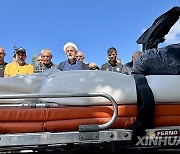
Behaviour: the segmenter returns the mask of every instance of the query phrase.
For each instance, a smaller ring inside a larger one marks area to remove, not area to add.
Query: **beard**
[[[21,67],[22,66],[26,63],[25,62],[23,59],[17,59],[17,61]]]
[[[71,55],[67,57],[69,58],[67,59],[71,59],[70,60],[75,58],[75,55]]]

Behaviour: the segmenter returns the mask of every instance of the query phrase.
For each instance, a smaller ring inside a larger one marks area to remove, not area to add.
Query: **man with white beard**
[[[73,43],[71,42],[69,42],[65,44],[64,47],[64,52],[65,52],[68,59],[67,60],[62,62],[58,65],[58,69],[62,71],[77,70],[83,70],[88,69],[87,65],[83,62],[82,61],[78,61],[76,58],[76,55],[78,50],[77,46]]]

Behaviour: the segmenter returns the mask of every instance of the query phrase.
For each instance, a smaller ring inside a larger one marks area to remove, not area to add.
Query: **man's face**
[[[3,48],[0,48],[0,61],[4,61],[5,53]]]
[[[44,50],[41,55],[42,59],[43,59],[43,63],[48,65],[49,64],[51,63],[52,56],[50,52],[51,51],[45,50]]]
[[[117,54],[116,51],[112,51],[108,53],[108,55],[109,61],[113,62],[116,61]]]
[[[16,53],[16,61],[20,64],[18,65],[22,65],[21,66],[25,64],[25,62],[26,54],[23,52],[20,51]]]
[[[40,56],[38,56],[37,59],[38,64],[42,64],[43,62],[43,58]]]
[[[75,49],[72,47],[67,47],[66,50],[66,54],[68,58],[68,59],[72,59],[76,58],[76,53],[77,53]]]
[[[82,61],[84,60],[84,56],[82,52],[77,52],[76,57],[77,60]]]

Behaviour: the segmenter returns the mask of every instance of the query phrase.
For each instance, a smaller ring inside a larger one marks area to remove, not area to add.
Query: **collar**
[[[70,64],[76,64],[77,61],[76,58],[74,62],[70,62],[68,58],[69,65]]]
[[[44,64],[47,68],[51,68],[53,64],[51,61],[49,64]]]
[[[113,67],[116,66],[117,66],[117,60],[114,66],[111,64],[109,60],[108,62],[108,65],[111,66],[113,66]]]
[[[6,62],[2,62],[4,63],[0,64],[0,66],[4,66],[8,64]]]

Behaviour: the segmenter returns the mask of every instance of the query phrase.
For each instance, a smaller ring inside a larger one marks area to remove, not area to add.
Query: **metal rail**
[[[99,129],[102,130],[108,128],[113,124],[117,117],[118,113],[118,107],[116,102],[113,97],[108,94],[104,93],[100,93],[98,92],[96,93],[54,93],[38,94],[21,94],[5,95],[0,95],[0,99],[27,99],[44,98],[66,98],[79,97],[77,98],[86,97],[103,97],[107,99],[111,102],[113,106],[113,110],[114,110],[112,118],[106,123],[104,124],[98,125]],[[78,106],[79,105],[73,104],[71,105],[76,106]],[[58,102],[54,103],[57,104],[61,105],[61,103],[56,103]]]
[[[43,145],[46,150],[48,147],[48,145],[55,146],[59,144],[76,143],[97,143],[115,141],[127,141],[131,140],[131,136],[132,132],[131,130],[119,129],[115,129],[113,130],[100,130],[99,133],[99,137],[97,140],[83,141],[79,139],[79,133],[78,131],[68,132],[61,132],[53,133],[49,132],[35,133],[30,133],[10,134],[0,134],[0,152],[1,150],[1,149],[7,147],[7,148],[29,146],[34,146]]]

